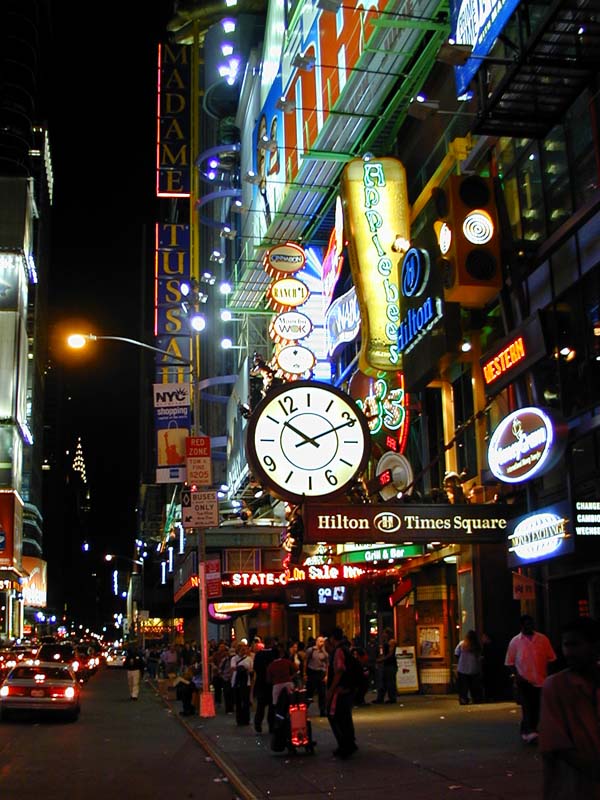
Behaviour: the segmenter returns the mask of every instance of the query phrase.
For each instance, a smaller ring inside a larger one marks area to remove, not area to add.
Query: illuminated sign
[[[401,353],[409,352],[427,332],[431,330],[437,322],[441,321],[443,314],[443,302],[441,296],[427,296],[421,301],[417,301],[416,305],[406,305],[403,309],[403,317],[399,324],[398,331],[398,348]],[[430,261],[428,251],[413,247],[406,254],[403,260],[401,274],[401,285],[403,298],[421,298],[429,287]]]
[[[346,552],[341,555],[341,562],[344,564],[363,563],[375,565],[381,562],[389,563],[394,561],[422,555],[424,551],[423,545],[374,545],[370,547]]]
[[[317,590],[317,600],[319,605],[336,605],[343,604],[347,598],[346,585],[336,585],[334,586],[320,586]]]
[[[520,483],[548,470],[562,454],[565,442],[563,426],[555,422],[549,413],[534,407],[527,407],[518,410],[505,417],[495,430],[488,445],[488,464],[493,475],[499,480],[506,483]]]
[[[405,449],[408,433],[409,413],[408,409],[409,398],[404,388],[404,376],[401,371],[389,372],[382,372],[373,377],[358,371],[353,374],[348,387],[349,393],[366,416],[372,438],[381,434],[386,437],[392,432],[397,438],[397,449],[401,452]]]
[[[269,306],[278,313],[290,308],[294,308],[303,304],[307,301],[310,293],[308,288],[305,283],[298,279],[293,277],[286,277],[276,281],[269,286],[267,292],[267,301]]]
[[[483,365],[484,382],[488,385],[525,358],[526,352],[523,337],[520,336],[512,341],[495,356]]]
[[[307,498],[303,505],[304,533],[304,544],[324,542],[339,544],[348,542],[363,543],[377,543],[384,541],[394,545],[403,545],[426,542],[451,544],[496,542],[505,540],[510,508],[500,505],[452,505],[438,504],[426,506],[408,504],[358,505],[313,501]]]
[[[383,158],[376,160],[354,159],[347,164],[342,174],[341,189],[351,270],[361,312],[362,340],[358,366],[361,371],[368,373],[374,370],[386,371],[401,368],[397,338],[397,330],[400,317],[398,271],[401,254],[395,247],[399,238],[407,242],[410,236],[410,215],[404,166],[397,159]]]
[[[455,67],[457,95],[461,96],[467,91],[470,81],[482,64],[482,60],[490,51],[496,39],[505,26],[510,16],[519,4],[519,0],[495,0],[495,2],[482,3],[475,0],[451,0],[452,36],[456,43],[469,45],[473,48],[472,57],[467,60],[464,66]]]
[[[158,197],[190,197],[190,113],[189,90],[190,76],[189,47],[172,44],[162,44],[159,48],[158,120],[157,165],[157,184],[156,189]]]
[[[288,311],[280,314],[269,324],[269,337],[276,343],[289,343],[301,340],[310,335],[313,329],[313,323],[307,315],[297,311]]]
[[[23,579],[22,588],[23,599],[26,606],[45,608],[47,603],[47,564],[45,560],[30,556],[23,556],[22,561],[23,567],[29,574]]]
[[[292,274],[300,270],[304,267],[306,260],[305,252],[301,246],[291,242],[278,245],[267,251],[264,261],[264,267],[266,271],[271,277],[279,279]]]
[[[307,581],[311,582],[322,581],[355,580],[363,574],[364,570],[360,568],[347,565],[337,565],[325,564],[321,565],[311,565],[306,568],[294,567],[292,571],[272,572],[235,572],[223,578],[223,583],[235,587],[268,587],[285,586],[293,582]]]
[[[331,304],[326,314],[325,320],[327,336],[327,352],[329,356],[333,355],[339,345],[354,340],[359,334],[361,321],[359,304],[355,289],[353,286],[350,290]]]
[[[312,370],[316,362],[315,354],[308,348],[297,345],[290,345],[283,348],[276,353],[275,360],[277,366],[284,374],[284,380],[287,376],[296,377],[302,375],[309,377]]]
[[[157,380],[164,383],[183,382],[188,379],[187,366],[180,360],[191,360],[191,337],[189,331],[189,322],[182,308],[183,295],[181,289],[181,284],[190,282],[190,226],[185,224],[167,223],[156,225],[155,236],[155,290],[154,331],[156,339],[156,346],[173,355],[173,360],[166,354],[155,354]]]
[[[575,501],[575,533],[579,536],[600,536],[600,501],[578,501]]]
[[[494,349],[487,352],[482,356],[480,362],[487,394],[492,395],[502,390],[534,363],[546,354],[546,347],[540,315],[536,313],[522,324],[511,336],[495,343]]]
[[[336,285],[343,266],[343,209],[340,197],[336,198],[335,213],[335,225],[330,237],[327,249],[323,259],[322,280],[322,293],[323,311],[326,312],[331,303]]]
[[[520,517],[511,521],[508,531],[508,566],[516,566],[526,563],[543,560],[572,552],[574,548],[574,539],[571,535],[571,524],[567,514],[568,504],[564,502],[543,509],[539,512]]]

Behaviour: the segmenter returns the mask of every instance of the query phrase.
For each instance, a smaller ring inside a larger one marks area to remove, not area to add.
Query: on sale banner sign
[[[211,443],[209,436],[195,436],[186,438],[186,454],[187,482],[190,484],[195,484],[199,486],[210,486],[212,482]]]

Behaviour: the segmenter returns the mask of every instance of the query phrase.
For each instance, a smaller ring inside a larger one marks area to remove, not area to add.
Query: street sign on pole
[[[215,491],[193,492],[185,489],[181,494],[182,514],[182,522],[184,529],[191,528],[199,528],[216,527],[218,524],[218,502]]]
[[[187,483],[199,486],[210,486],[212,482],[211,441],[209,436],[192,436],[186,438],[186,451]]]

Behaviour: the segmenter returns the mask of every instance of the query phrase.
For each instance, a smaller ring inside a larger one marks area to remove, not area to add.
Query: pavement
[[[312,756],[301,749],[294,755],[272,752],[265,722],[263,735],[255,733],[253,726],[237,727],[234,715],[227,715],[218,706],[214,717],[180,716],[181,702],[158,692],[157,684],[152,684],[159,696],[202,749],[220,767],[239,797],[245,800],[293,800],[323,796],[341,800],[383,795],[388,800],[410,796],[410,800],[459,800],[476,797],[485,800],[534,800],[541,797],[541,759],[535,745],[524,745],[519,736],[520,709],[513,701],[460,706],[456,695],[401,695],[396,705],[367,705],[354,709],[354,721],[359,749],[351,759],[341,761],[331,754],[336,745],[327,720],[311,715],[316,752]],[[367,702],[375,697],[370,692]]]

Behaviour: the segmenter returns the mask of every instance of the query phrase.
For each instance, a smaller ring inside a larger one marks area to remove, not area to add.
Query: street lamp
[[[191,362],[176,355],[168,351],[148,344],[143,342],[125,337],[117,336],[74,333],[68,336],[67,341],[68,345],[74,349],[82,349],[90,341],[106,340],[124,342],[162,354],[178,362],[189,366]]]
[[[144,571],[145,563],[143,558],[138,559],[109,553],[104,556],[105,561],[110,562],[116,559],[124,560],[134,565],[133,574],[139,574],[141,582],[140,602],[142,610],[144,606],[144,589],[145,575]],[[138,622],[135,628],[137,636],[141,632],[142,649],[145,649],[145,632],[141,625],[140,612],[137,602],[134,598],[134,594],[132,591],[132,604],[131,608],[132,614],[132,618]],[[139,571],[136,567],[140,567]]]
[[[200,332],[204,327],[204,317],[198,311],[195,295],[197,283],[192,282],[190,290],[192,301],[188,307],[188,315],[193,334],[193,360],[189,361],[160,348],[129,338],[117,336],[99,336],[92,334],[73,334],[66,339],[70,347],[83,348],[88,341],[111,340],[123,342],[159,353],[181,363],[191,367],[191,379],[194,386],[193,423],[193,436],[201,435],[200,421],[200,393],[197,385],[200,380]],[[210,690],[210,676],[208,650],[208,610],[204,571],[206,558],[205,531],[198,529],[199,621],[203,685],[200,701],[200,715],[204,717],[212,717],[216,715],[213,696]]]

